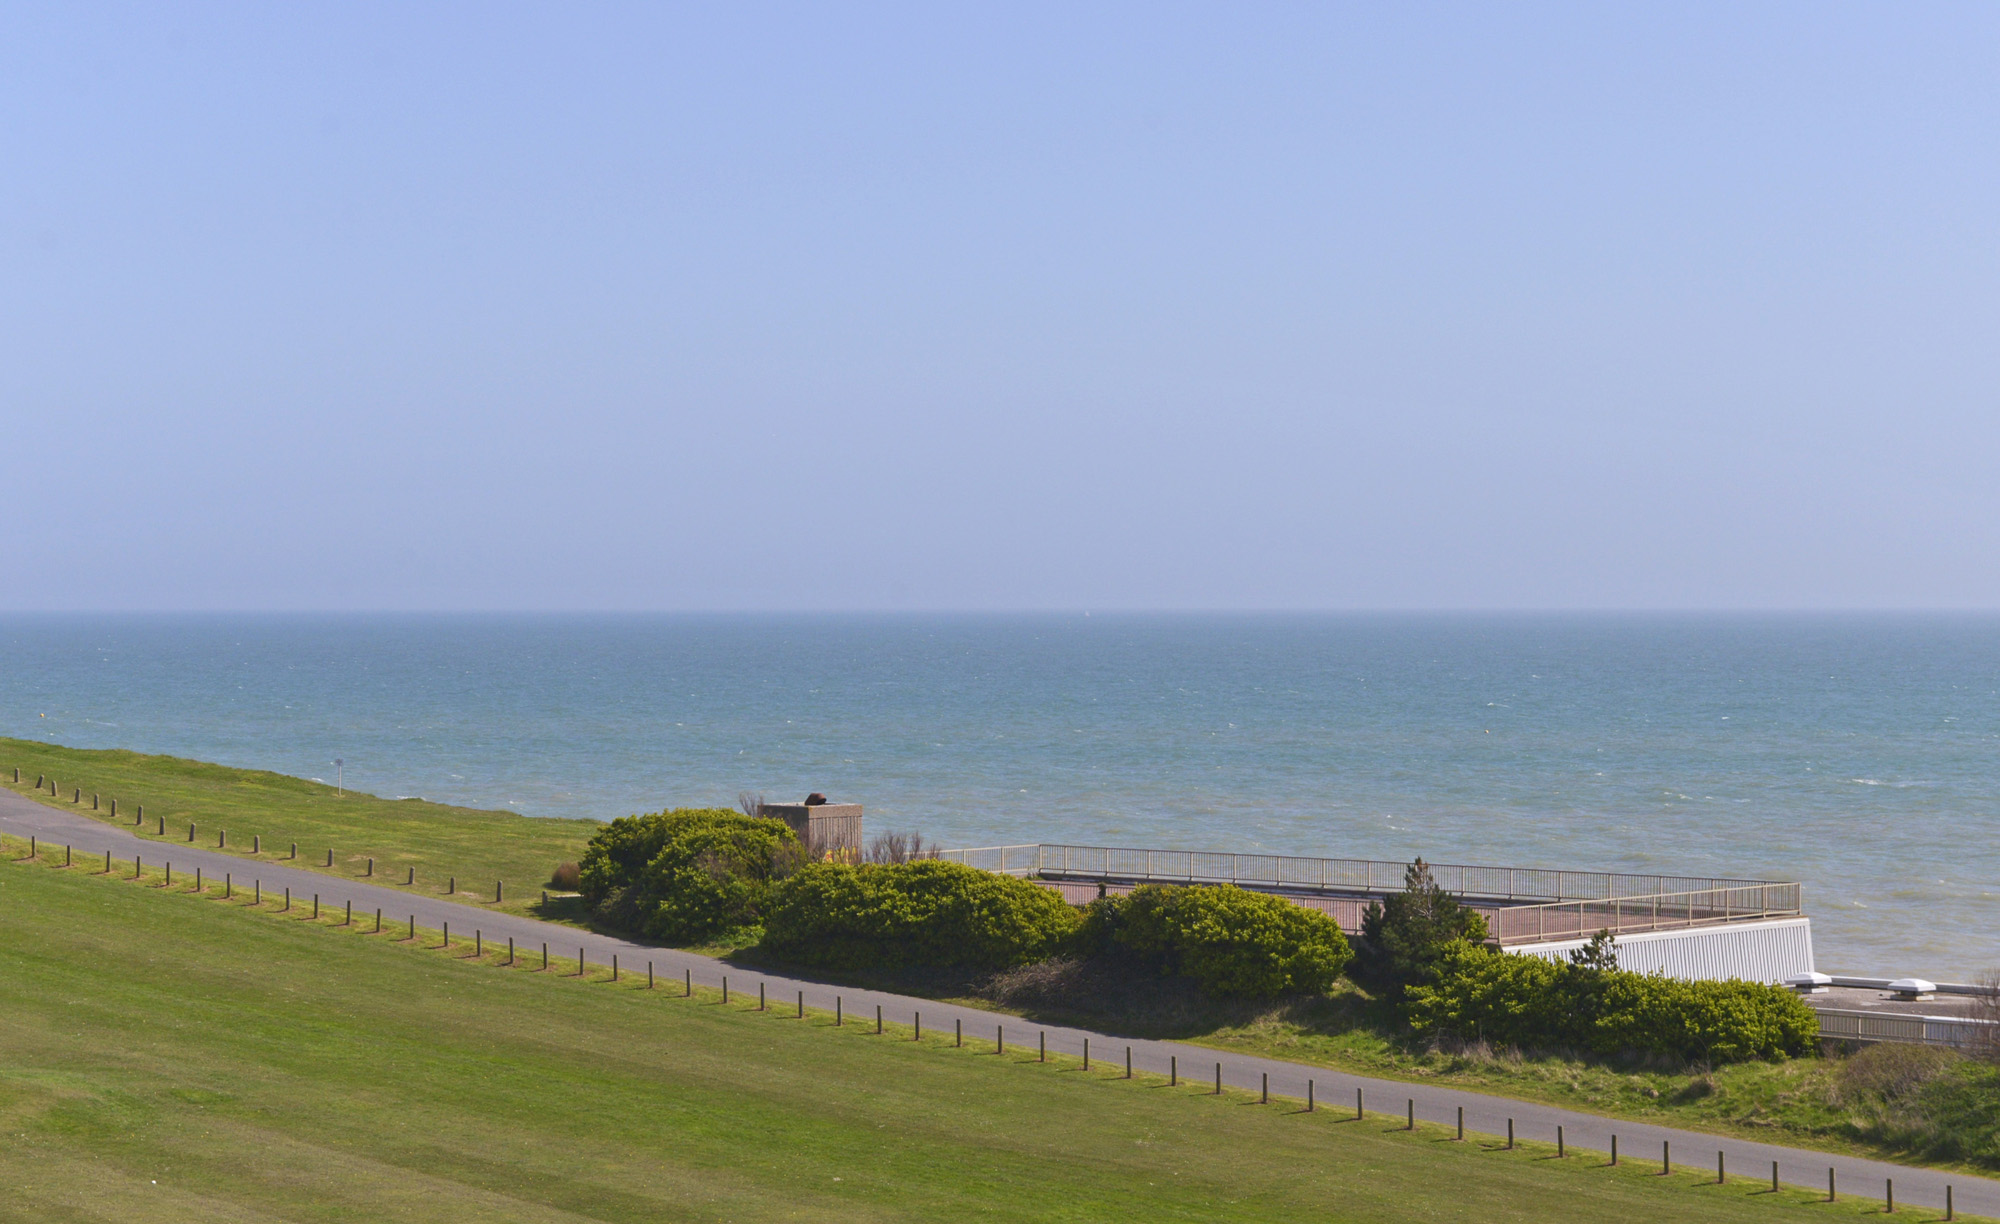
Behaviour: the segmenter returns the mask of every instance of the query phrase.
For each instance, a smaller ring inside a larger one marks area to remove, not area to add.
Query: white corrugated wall
[[[1701,928],[1628,934],[1615,939],[1619,968],[1637,972],[1659,972],[1689,981],[1737,979],[1778,984],[1790,977],[1814,970],[1809,920],[1803,917],[1719,925]],[[1585,941],[1570,940],[1508,947],[1506,951],[1563,960]]]

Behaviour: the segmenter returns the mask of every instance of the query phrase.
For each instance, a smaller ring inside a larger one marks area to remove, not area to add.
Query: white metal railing
[[[1795,917],[1801,913],[1801,886],[1793,882],[1738,885],[1681,892],[1500,907],[1487,915],[1490,933],[1500,945],[1583,938],[1605,930],[1613,934],[1682,928],[1766,918]]]
[[[1162,883],[1232,883],[1248,887],[1379,894],[1401,890],[1408,863],[1399,862],[1037,843],[942,851],[941,857],[991,871],[1056,879],[1064,877]],[[1598,901],[1742,888],[1792,889],[1792,907],[1796,911],[1798,884],[1742,879],[1628,874],[1544,869],[1430,864],[1431,874],[1440,887],[1460,898],[1535,903]]]
[[[1908,1043],[1941,1046],[1974,1051],[1991,1049],[2000,1044],[2000,1026],[1994,1022],[1965,1017],[1935,1017],[1886,1012],[1819,1009],[1820,1038],[1830,1040]]]

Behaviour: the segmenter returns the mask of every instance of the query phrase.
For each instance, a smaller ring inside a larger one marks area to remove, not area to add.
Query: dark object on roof
[[[825,805],[828,801],[824,794],[817,792],[811,792],[804,801],[805,806],[814,806]]]

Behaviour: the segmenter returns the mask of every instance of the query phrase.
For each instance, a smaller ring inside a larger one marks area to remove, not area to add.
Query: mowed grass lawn
[[[1362,1121],[1142,1078],[950,1044],[751,1007],[539,972],[305,919],[76,869],[20,862],[10,842],[0,876],[0,1220],[77,1220],[1100,1220],[1751,1221],[1854,1216],[1880,1207],[1858,1202],[1808,1207],[1812,1192],[1760,1193],[1752,1180],[1717,1189],[1697,1170],[1667,1178],[1532,1146],[1510,1153],[1381,1117]]]
[[[249,857],[254,838],[262,838],[262,858],[284,858],[296,842],[300,858],[287,864],[359,879],[373,857],[377,883],[400,884],[414,868],[418,887],[434,894],[445,892],[454,877],[463,899],[491,901],[496,880],[512,891],[507,909],[525,908],[560,862],[577,860],[600,825],[595,821],[539,818],[414,800],[385,799],[285,775],[131,751],[74,749],[35,741],[0,738],[0,785],[41,802],[117,824],[130,833],[186,845],[188,824],[196,824],[196,845],[213,850],[220,834],[227,833],[227,851]],[[58,795],[34,789],[39,776],[53,777]],[[143,804],[145,823],[135,828],[132,818]],[[120,819],[111,822],[110,805],[117,799]],[[326,867],[327,850],[334,851],[334,866]]]

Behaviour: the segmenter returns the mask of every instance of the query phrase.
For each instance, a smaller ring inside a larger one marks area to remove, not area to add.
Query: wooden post
[[[1464,1138],[1464,1110],[1462,1105],[1457,1108],[1457,1127],[1456,1140],[1462,1142]]]
[[[579,966],[578,975],[581,979],[585,974],[586,969],[585,954],[584,948],[580,946],[579,951]]]
[[[503,885],[504,881],[496,881],[495,894],[495,904],[502,903],[504,892]]]
[[[1315,1108],[1315,1085],[1313,1080],[1309,1078],[1307,1088],[1308,1088],[1306,1106],[1306,1112],[1314,1112]]]
[[[313,901],[313,920],[318,921],[320,914],[320,898],[318,894],[314,894]]]
[[[412,866],[407,869],[406,886],[414,886],[414,867]]]
[[[1216,1063],[1214,1095],[1222,1095],[1221,1072],[1221,1065],[1219,1061]]]
[[[447,920],[443,923],[442,932],[443,942],[440,948],[447,949],[450,947],[449,932],[449,924]]]
[[[1828,1172],[1828,1196],[1827,1201],[1830,1203],[1836,1201],[1835,1169],[1830,1165]]]
[[[192,844],[195,840],[196,828],[196,824],[190,821],[187,839],[188,843]]]
[[[1046,1062],[1046,1035],[1045,1031],[1038,1031],[1038,1062]]]
[[[1268,1104],[1269,1097],[1268,1090],[1268,1072],[1264,1072],[1262,1076],[1260,1094],[1260,1104]]]
[[[65,867],[70,867],[73,861],[72,856],[73,848],[70,844],[65,844]],[[198,869],[198,881],[199,879],[199,867]],[[200,891],[198,886],[197,891]]]
[[[289,857],[294,860],[297,858],[297,845],[295,842],[290,844],[290,852]]]
[[[456,894],[455,879],[455,875],[448,878],[448,884],[447,895],[451,896]]]
[[[1772,1193],[1777,1193],[1779,1189],[1779,1162],[1773,1159],[1771,1174],[1771,1187]]]
[[[483,958],[483,934],[481,930],[475,928],[475,958]]]
[[[380,934],[382,927],[382,910],[379,906],[376,913],[375,933]]]
[[[1177,1086],[1177,1055],[1170,1057],[1170,1086]]]
[[[875,1031],[878,1036],[883,1032],[883,1008],[878,1004],[876,1008],[876,1021]]]
[[[799,989],[797,1001],[797,1018],[802,1020],[804,1015],[803,1000],[803,991]]]
[[[225,872],[225,900],[231,899],[233,895],[233,882],[231,873]]]
[[[1558,1147],[1558,1158],[1564,1158],[1566,1155],[1564,1129],[1562,1125],[1558,1125],[1557,1131]]]
[[[345,915],[342,926],[352,926],[352,902],[349,898],[345,904]]]
[[[98,792],[93,792],[93,800],[92,809],[95,811],[100,809],[100,797]]]
[[[1085,1038],[1083,1044],[1083,1070],[1088,1071],[1090,1066],[1089,1053],[1089,1039]]]
[[[1357,1086],[1356,1091],[1356,1109],[1355,1120],[1359,1121],[1363,1119],[1364,1115],[1364,1101],[1363,1090]]]
[[[1004,1055],[1004,1026],[996,1025],[996,1055]]]
[[[1717,1161],[1717,1184],[1720,1185],[1726,1184],[1725,1155],[1724,1150],[1718,1150]]]
[[[261,854],[261,835],[253,835],[253,855]]]
[[[1507,1137],[1506,1150],[1514,1150],[1516,1145],[1515,1138],[1514,1120],[1510,1117],[1507,1122]]]
[[[545,972],[549,967],[549,957],[548,944],[544,941],[543,948],[543,965],[542,967]]]
[[[112,798],[110,805],[109,815],[114,819],[118,816],[117,806],[118,802],[116,798]],[[15,780],[18,782],[18,778]]]
[[[508,956],[506,964],[511,967],[516,963],[515,948],[515,942],[513,937],[509,937],[508,946]]]
[[[1953,1221],[1955,1217],[1953,1198],[1953,1189],[1951,1185],[1947,1183],[1946,1190],[1946,1196],[1945,1221]]]
[[[691,997],[692,992],[691,983],[691,968],[684,971],[684,997]]]
[[[226,849],[226,830],[218,830],[218,849]]]
[[[955,1038],[954,1042],[955,1048],[962,1048],[963,1044],[962,1023],[962,1018],[955,1020]]]
[[[1133,1078],[1132,1055],[1132,1048],[1128,1045],[1125,1052],[1125,1073],[1124,1078],[1129,1080]]]
[[[1895,1203],[1893,1189],[1893,1178],[1886,1179],[1885,1202],[1885,1213],[1892,1215],[1895,1211]]]
[[[921,1016],[920,1012],[913,1012],[913,1042],[921,1042]]]
[[[844,1020],[843,1001],[841,997],[836,995],[836,1027],[840,1027],[844,1026]]]
[[[1661,1176],[1666,1176],[1670,1174],[1671,1165],[1670,1162],[1670,1141],[1663,1141],[1662,1150],[1662,1165]]]
[[[373,877],[374,859],[370,856],[366,861],[365,877]]]
[[[1618,1150],[1617,1135],[1613,1133],[1610,1138],[1610,1165],[1614,1167],[1618,1165]]]
[[[333,865],[334,852],[330,847],[326,854],[326,858],[325,867],[330,869]]]
[[[760,980],[759,987],[759,998],[758,1011],[762,1012],[766,1010],[766,983]]]
[[[283,908],[280,912],[289,912],[291,901],[291,896],[289,887],[287,886],[284,891],[285,899]]]
[[[617,954],[615,952],[612,957],[612,982],[615,983],[619,981],[619,967]],[[580,956],[580,974],[581,972],[581,954]]]

